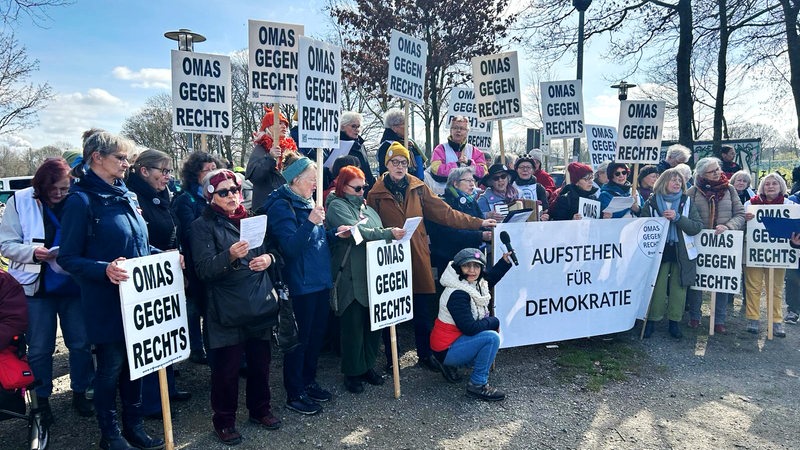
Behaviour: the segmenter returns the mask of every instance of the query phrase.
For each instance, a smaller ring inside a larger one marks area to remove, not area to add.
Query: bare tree
[[[33,72],[38,70],[38,62],[29,60],[25,47],[20,45],[13,34],[0,34],[0,134],[7,134],[31,127],[37,123],[36,114],[53,98],[51,87],[46,83],[38,85],[28,82]]]
[[[48,8],[64,6],[74,3],[68,0],[0,0],[0,17],[3,23],[12,23],[17,22],[22,14],[28,16],[35,24],[39,24],[49,19],[46,11]]]

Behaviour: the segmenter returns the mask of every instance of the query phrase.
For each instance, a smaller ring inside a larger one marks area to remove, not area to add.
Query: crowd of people
[[[635,181],[628,165],[610,161],[597,168],[576,161],[567,165],[568,182],[559,187],[545,170],[539,149],[488,165],[491,158],[467,142],[470,121],[462,115],[453,119],[448,139],[435,148],[430,164],[421,149],[406,136],[403,111],[389,110],[377,155],[378,177],[374,177],[360,130],[363,118],[353,111],[342,114],[341,140],[353,142],[348,153],[334,161],[323,185],[318,185],[318,167],[288,134],[289,120],[268,109],[253,140],[253,150],[243,177],[210,154],[195,150],[181,163],[181,193],[168,189],[175,170],[171,155],[151,148],[140,152],[133,141],[96,128],[83,133],[83,154],[46,160],[37,170],[30,187],[11,196],[0,229],[0,253],[10,261],[9,276],[0,271],[5,322],[0,321],[0,340],[25,331],[29,344],[29,362],[39,384],[34,391],[50,425],[54,422],[47,398],[51,395],[57,322],[68,350],[73,408],[82,416],[96,416],[103,449],[160,449],[165,443],[145,430],[142,417],[160,413],[156,375],[130,380],[118,287],[131,276],[120,264],[121,260],[179,250],[184,266],[191,362],[210,365],[212,426],[220,441],[231,446],[243,441],[236,425],[240,374],[246,381],[246,406],[250,421],[272,431],[281,427],[281,419],[273,413],[270,386],[273,329],[281,312],[277,302],[251,301],[274,296],[278,286],[288,289],[296,325],[297,345],[282,350],[285,408],[298,414],[317,415],[334,395],[317,381],[318,361],[329,323],[337,323],[343,385],[356,396],[369,385],[383,385],[385,377],[376,367],[383,343],[387,372],[393,370],[388,331],[370,331],[365,241],[403,239],[406,218],[424,218],[410,238],[413,284],[413,331],[418,364],[454,384],[462,381],[460,366],[472,367],[465,394],[487,401],[503,400],[506,393],[488,383],[489,371],[499,347],[499,320],[490,314],[491,288],[512,268],[509,251],[488,262],[485,248],[493,240],[493,228],[515,209],[534,205],[540,221],[581,220],[580,199],[597,200],[603,209],[620,200],[630,206],[600,214],[603,219],[627,217],[663,217],[669,221],[666,242],[643,333],[647,339],[666,315],[670,335],[679,339],[684,311],[689,311],[688,327],[700,326],[701,292],[688,290],[695,277],[695,262],[687,252],[686,240],[704,230],[742,230],[751,216],[746,206],[797,202],[797,183],[790,190],[779,174],[767,174],[753,190],[750,175],[739,168],[729,150],[696,162],[694,172],[686,165],[691,153],[684,146],[672,146],[659,166],[643,166]],[[796,324],[800,307],[797,290],[798,269],[785,270],[788,313],[782,316],[783,271],[775,279],[775,309],[768,314],[776,336],[785,336],[784,321]],[[764,269],[745,267],[747,331],[758,332],[761,293],[765,283]],[[240,240],[242,219],[264,214],[268,217],[265,240],[256,248]],[[714,311],[715,333],[726,334],[727,294],[720,294]],[[189,394],[176,388],[174,376],[168,373],[169,395],[175,401],[188,400]],[[245,207],[244,183],[252,183],[252,204]],[[317,204],[316,190],[325,190],[324,204]],[[795,234],[791,244],[800,248],[800,234]],[[20,306],[20,291],[27,301]]]

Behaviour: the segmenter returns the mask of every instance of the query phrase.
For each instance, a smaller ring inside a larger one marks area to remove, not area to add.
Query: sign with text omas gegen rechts
[[[180,264],[180,256],[178,252],[173,251],[139,258],[128,259],[119,263],[128,273],[128,280],[120,284],[120,297],[124,331],[129,367],[132,381],[176,362],[187,359],[190,353],[186,304],[183,274]]]
[[[693,236],[694,246],[697,251],[695,283],[689,288],[695,290],[737,294],[741,291],[742,252],[744,235],[742,230],[729,230],[716,235],[714,230],[701,230],[700,234]]]
[[[367,260],[367,274],[369,298],[369,319],[372,332],[377,330],[413,319],[413,290],[410,242],[399,243],[395,240],[387,244],[385,240],[371,241],[366,244]]]
[[[173,113],[172,118],[172,128],[173,132],[201,133],[228,136],[232,134],[231,97],[231,69],[230,58],[226,56],[172,50],[171,56]]]
[[[491,149],[493,127],[491,121],[488,122],[480,120],[477,113],[475,102],[474,88],[454,87],[451,92],[445,124],[448,129],[451,125],[453,118],[457,116],[464,116],[468,118],[470,123],[470,130],[468,135],[467,142],[472,145],[481,149]]]
[[[517,51],[475,57],[471,60],[475,97],[475,102],[479,119],[486,121],[522,117],[521,100],[521,89]]]
[[[339,148],[339,136],[340,124],[341,48],[302,35],[299,39],[299,70],[298,109],[299,121],[298,125],[299,147],[320,148]]]
[[[556,139],[581,138],[584,133],[584,122],[583,107],[582,84],[581,80],[571,80],[567,81],[540,82],[540,90],[544,139]]]
[[[798,258],[800,251],[791,247],[788,239],[770,237],[762,221],[764,216],[796,219],[800,218],[800,205],[794,204],[785,204],[783,205],[749,205],[747,211],[752,213],[756,216],[746,223],[746,252],[745,263],[747,267],[780,268],[796,269],[798,265]]]
[[[606,161],[612,162],[616,158],[617,140],[617,133],[615,128],[610,126],[593,125],[587,124],[585,126],[586,130],[587,144],[591,164],[595,170]]]
[[[404,99],[419,105],[423,104],[423,100],[426,72],[428,47],[427,43],[392,28],[390,38],[390,46],[387,91],[389,95]]]
[[[297,104],[298,76],[298,41],[305,31],[302,25],[248,20],[249,55],[248,76],[248,92],[247,100],[251,102],[257,102],[291,104]]]
[[[500,319],[501,347],[506,348],[620,332],[632,328],[636,319],[645,317],[660,263],[667,230],[667,220],[662,218],[640,218],[636,219],[593,220],[499,224],[494,233],[508,232],[521,265],[510,270],[495,287],[495,315]],[[499,240],[495,240],[494,255],[501,255],[503,251]]]
[[[620,109],[619,123],[617,131],[617,151],[615,162],[628,163],[658,164],[662,137],[665,105],[665,101],[654,101],[644,100],[630,101],[626,100],[621,102]]]

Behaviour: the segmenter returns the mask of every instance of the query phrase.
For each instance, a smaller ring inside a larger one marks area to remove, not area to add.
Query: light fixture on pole
[[[181,51],[194,52],[194,43],[197,42],[199,43],[207,40],[202,34],[195,33],[188,29],[180,29],[176,31],[169,31],[164,33],[164,36],[169,39],[178,42],[178,50]],[[189,152],[194,152],[193,133],[188,133],[188,142]]]
[[[593,1],[591,0],[573,0],[572,5],[578,10],[579,14],[577,48],[577,79],[582,80],[583,73],[584,35],[584,14]],[[577,161],[580,153],[580,138],[574,139],[573,154],[574,161]]]
[[[638,85],[634,84],[628,83],[624,80],[621,80],[618,84],[612,85],[610,87],[618,90],[618,99],[621,101],[627,100],[627,92],[629,88],[635,87]]]

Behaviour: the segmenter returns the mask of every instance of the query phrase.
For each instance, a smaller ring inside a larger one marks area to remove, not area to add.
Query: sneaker
[[[92,401],[86,398],[85,393],[81,392],[73,392],[73,396],[72,405],[76,410],[80,416],[85,417],[92,417],[95,413],[95,409]]]
[[[306,415],[313,415],[322,411],[322,407],[321,405],[304,394],[296,398],[288,400],[285,406],[288,409],[295,412]]]
[[[384,381],[383,377],[378,374],[374,369],[370,369],[361,376],[361,380],[375,386],[379,385],[383,385],[385,381]]]
[[[724,324],[717,324],[714,326],[714,330],[715,334],[723,334],[721,335],[727,334],[727,330]]]
[[[486,401],[499,401],[504,400],[506,396],[505,393],[489,385],[488,383],[481,386],[473,384],[471,381],[467,383],[466,391],[467,395],[476,398]]]
[[[260,425],[264,428],[271,430],[277,430],[281,427],[282,423],[280,419],[276,417],[269,411],[266,415],[260,418],[250,417],[249,420],[252,423]]]
[[[773,323],[773,336],[783,338],[787,337],[784,328],[783,323]]]
[[[784,318],[784,322],[790,324],[797,324],[800,319],[800,315],[799,314],[793,311],[788,311],[786,317]]]
[[[306,386],[305,390],[308,397],[312,400],[318,402],[326,402],[332,399],[333,395],[329,391],[322,388],[316,382]]]
[[[240,434],[234,426],[229,428],[215,429],[216,434],[221,443],[232,446],[233,445],[237,445],[242,442],[242,438]]]
[[[754,334],[758,334],[759,332],[759,321],[755,319],[748,319],[747,332]]]

